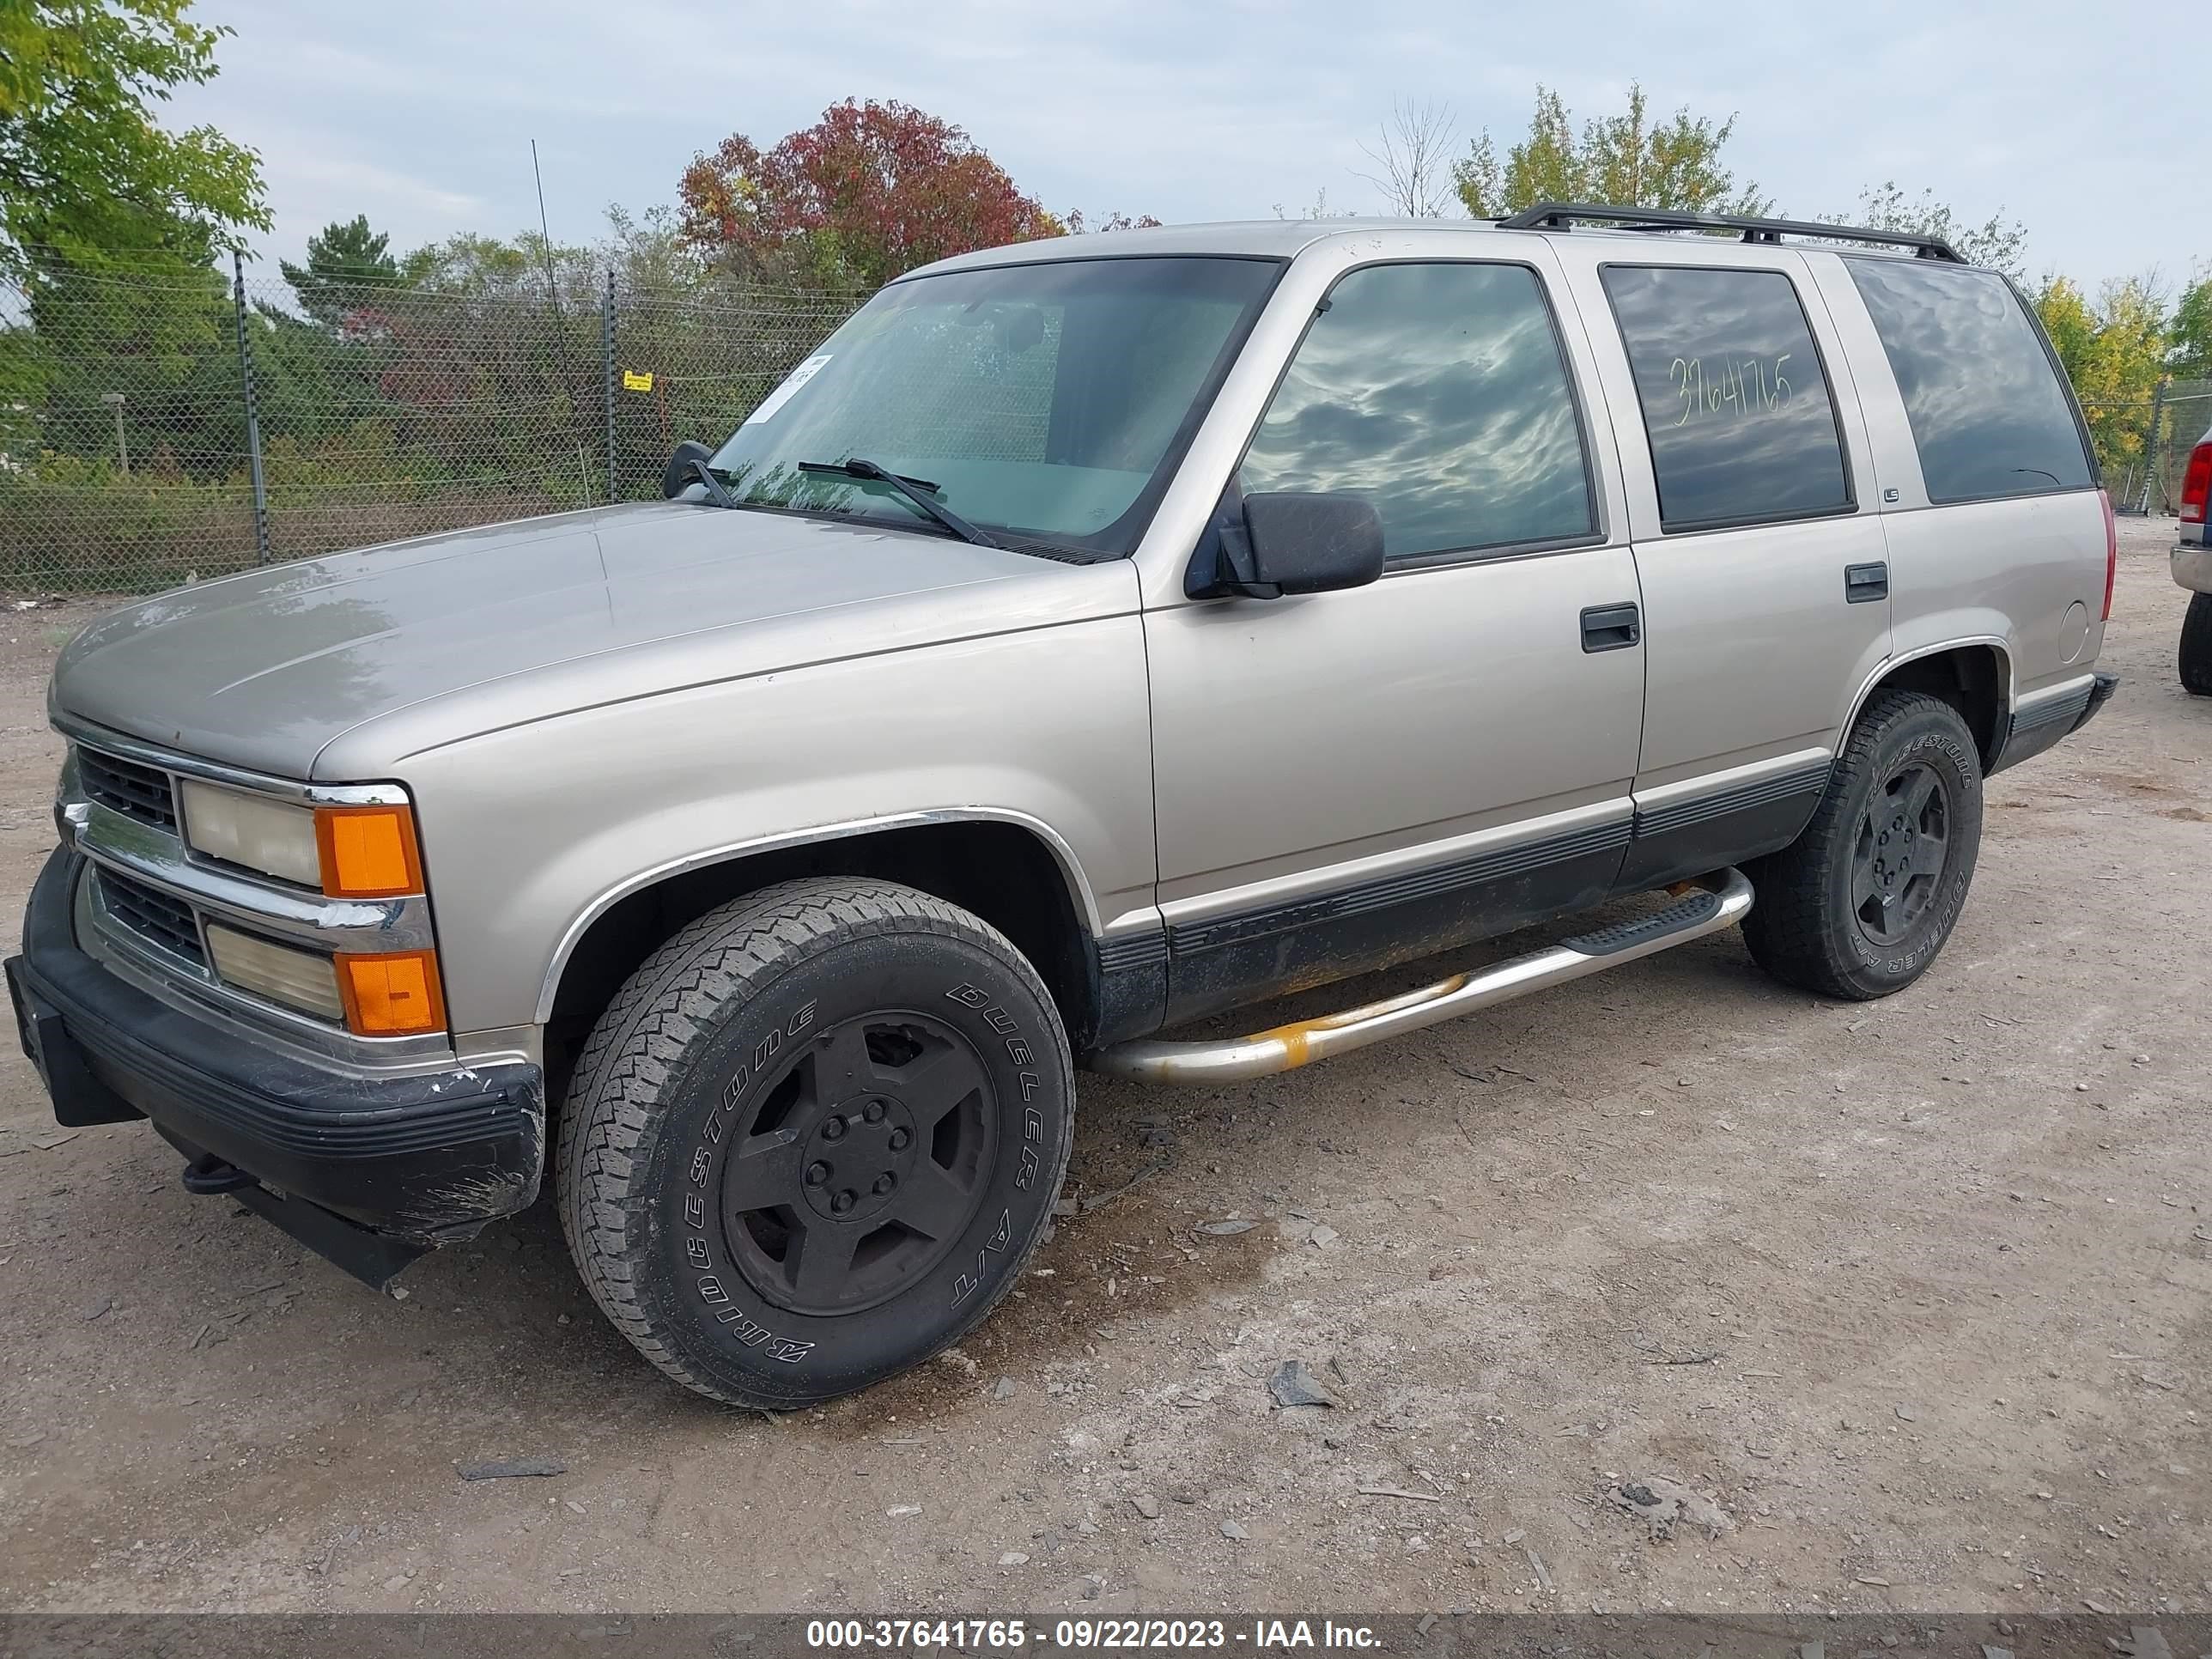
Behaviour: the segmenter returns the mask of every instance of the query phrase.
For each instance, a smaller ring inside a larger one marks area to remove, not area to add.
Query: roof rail
[[[1568,229],[1577,221],[1612,224],[1639,231],[1736,230],[1747,243],[1779,243],[1784,236],[1822,238],[1911,248],[1918,258],[1962,264],[1967,263],[1947,241],[1921,234],[1799,221],[1613,205],[1543,202],[1496,222],[1502,229]]]

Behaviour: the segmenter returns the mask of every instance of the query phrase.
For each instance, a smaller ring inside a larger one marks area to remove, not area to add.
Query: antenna
[[[571,423],[570,433],[575,440],[580,473],[585,483],[585,505],[590,507],[589,467],[575,426],[577,412],[574,377],[568,353],[563,319],[554,266],[538,147],[534,137],[529,140],[541,222],[541,252],[544,266],[554,325],[554,342]]]

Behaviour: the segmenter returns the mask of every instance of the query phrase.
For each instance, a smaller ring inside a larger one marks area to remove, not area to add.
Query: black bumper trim
[[[2094,672],[2089,684],[2037,706],[2026,715],[2010,718],[1996,760],[1986,770],[1992,775],[2045,751],[2082,728],[2112,697],[2118,684],[2119,675],[2107,671]]]
[[[242,1040],[172,1006],[110,972],[76,945],[70,902],[81,860],[64,848],[52,855],[35,884],[23,923],[24,952],[4,965],[26,1051],[41,1073],[61,1123],[112,1122],[143,1115],[191,1158],[205,1153],[254,1177],[259,1187],[234,1194],[325,1255],[329,1228],[285,1220],[309,1206],[340,1228],[387,1236],[418,1249],[474,1233],[487,1221],[525,1208],[538,1193],[544,1158],[544,1084],[540,1068],[520,1063],[378,1079],[350,1076]]]
[[[2086,726],[2111,699],[2116,691],[2120,677],[2115,672],[2100,671],[2095,675],[2087,702],[2069,729],[2069,733],[2077,732]]]

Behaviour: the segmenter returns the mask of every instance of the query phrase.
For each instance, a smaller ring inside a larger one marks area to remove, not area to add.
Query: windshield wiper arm
[[[963,517],[931,498],[930,493],[939,487],[930,481],[892,473],[875,462],[854,456],[841,463],[799,462],[798,471],[810,474],[832,474],[885,484],[937,523],[965,542],[993,549],[1000,544]]]
[[[690,463],[692,472],[703,484],[709,497],[718,507],[736,508],[741,504],[727,490],[706,460],[696,459]]]

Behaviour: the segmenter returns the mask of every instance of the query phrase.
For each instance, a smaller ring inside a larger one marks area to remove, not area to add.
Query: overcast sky
[[[537,223],[528,140],[538,140],[553,234],[583,242],[601,233],[604,205],[668,203],[691,155],[738,130],[765,147],[845,96],[904,100],[966,128],[1026,191],[1057,211],[1150,213],[1169,222],[1298,213],[1324,191],[1331,209],[1375,210],[1362,149],[1395,97],[1449,103],[1464,143],[1487,125],[1504,145],[1524,130],[1535,83],[1557,87],[1576,118],[1613,112],[1639,78],[1658,108],[1739,117],[1727,159],[1793,215],[1842,211],[1882,179],[1935,191],[1975,222],[2000,209],[2027,224],[2030,271],[2059,269],[2089,283],[2156,267],[2171,283],[2212,256],[2212,129],[2185,123],[2172,67],[2185,44],[2201,57],[2207,39],[2202,1],[1848,3],[1560,0],[1481,10],[1439,0],[1200,4],[1133,0],[1066,7],[1041,0],[822,0],[772,7],[656,0],[198,0],[197,17],[232,26],[217,81],[177,99],[173,118],[210,121],[261,153],[277,227],[266,251],[292,258],[324,222],[364,212],[400,251],[462,229],[507,234]]]

